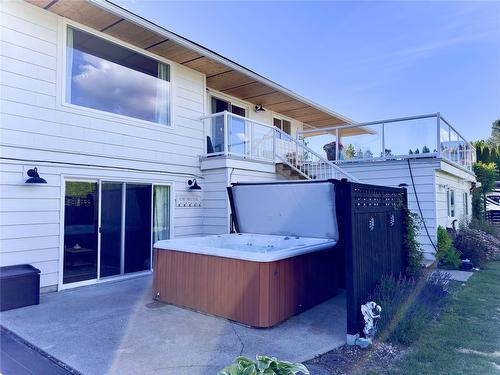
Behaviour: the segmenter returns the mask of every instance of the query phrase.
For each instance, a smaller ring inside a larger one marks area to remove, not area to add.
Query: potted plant
[[[331,141],[333,142],[328,143],[323,146],[323,150],[326,152],[327,158],[327,159],[331,161],[336,160],[336,152],[337,142],[335,141]],[[343,146],[339,141],[339,152],[343,150]]]

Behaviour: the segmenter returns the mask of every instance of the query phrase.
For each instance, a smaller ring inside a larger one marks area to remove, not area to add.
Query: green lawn
[[[483,270],[474,274],[469,281],[450,297],[450,301],[437,322],[431,324],[422,335],[418,342],[413,345],[410,352],[399,362],[391,372],[395,374],[475,374],[500,374],[500,262],[495,262],[490,264]]]

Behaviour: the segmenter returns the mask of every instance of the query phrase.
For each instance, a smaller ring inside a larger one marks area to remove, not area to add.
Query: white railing
[[[224,111],[202,117],[205,143],[205,157],[222,156],[230,156],[259,161],[274,163],[283,163],[307,179],[339,179],[346,178],[352,181],[358,181],[357,179],[311,149],[302,142],[273,126]]]
[[[468,170],[472,170],[472,165],[476,159],[476,149],[439,113],[346,125],[300,132],[300,137],[305,138],[322,134],[329,134],[334,140],[325,146],[324,149],[329,159],[337,164],[349,162],[432,157],[442,158]]]

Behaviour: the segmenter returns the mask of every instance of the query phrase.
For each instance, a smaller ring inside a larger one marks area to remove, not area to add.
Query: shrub
[[[479,219],[473,218],[472,220],[465,225],[463,226],[467,228],[479,230],[496,237],[496,238],[500,238],[500,230],[488,221],[483,219]]]
[[[372,299],[382,307],[381,316],[378,326],[377,336],[383,340],[398,344],[409,345],[416,341],[429,322],[436,318],[443,306],[447,294],[446,287],[449,281],[449,275],[437,271],[428,276],[420,279],[401,277],[397,279],[390,277],[384,277],[374,291]]]
[[[500,240],[496,237],[478,229],[463,228],[457,235],[454,242],[455,247],[461,252],[462,258],[468,258],[475,266],[482,267],[488,262],[496,260],[500,260]]]
[[[413,277],[417,277],[421,274],[423,258],[423,253],[420,245],[416,238],[419,228],[421,220],[418,215],[406,209],[405,218],[406,216],[406,232],[404,237],[404,241],[408,254],[408,266],[406,271],[409,276]]]
[[[308,375],[310,374],[307,368],[303,364],[284,361],[278,361],[276,358],[267,356],[261,356],[257,355],[255,361],[242,356],[236,358],[233,364],[218,372],[218,375],[256,375],[260,374],[277,375],[294,375],[300,373]]]
[[[440,265],[444,268],[455,269],[459,267],[461,262],[460,257],[460,253],[456,250],[454,246],[451,238],[446,230],[441,226],[439,226],[437,232],[437,248],[436,259],[438,260]]]

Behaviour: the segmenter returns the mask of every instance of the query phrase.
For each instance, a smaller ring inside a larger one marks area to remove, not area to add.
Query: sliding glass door
[[[122,250],[123,236],[123,220],[124,216],[123,203],[124,196],[123,191],[124,184],[115,182],[102,182],[101,187],[101,232],[100,265],[100,277],[105,277],[123,274]]]
[[[151,204],[152,186],[143,184],[126,184],[125,227],[125,263],[124,272],[128,273],[140,271],[149,270],[151,265],[151,257],[152,227]]]
[[[152,245],[157,241],[170,238],[170,207],[171,193],[169,185],[158,185],[138,183],[104,181],[100,182],[74,181],[66,181],[64,239],[63,284],[86,281],[150,270],[151,266]]]
[[[64,236],[63,283],[73,283],[97,278],[98,258],[98,182],[72,181],[67,181],[65,185],[64,220]]]

